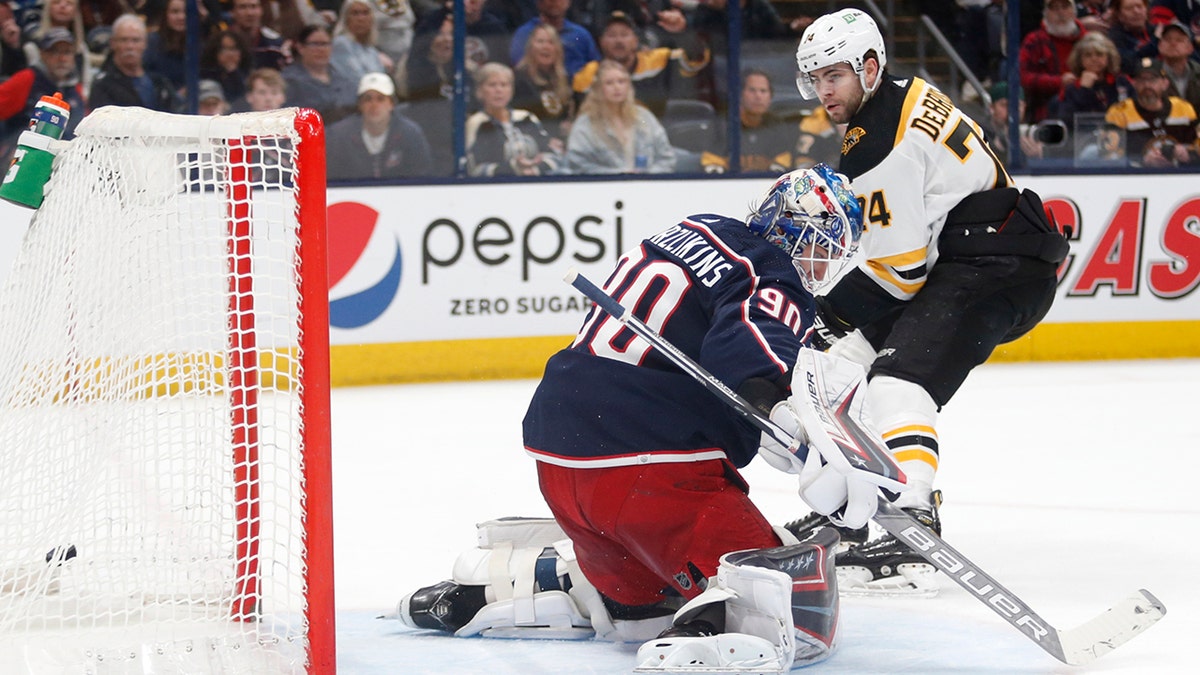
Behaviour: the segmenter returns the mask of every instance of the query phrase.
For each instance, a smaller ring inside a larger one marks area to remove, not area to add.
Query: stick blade
[[[1063,652],[1062,660],[1069,665],[1084,665],[1110,652],[1148,629],[1166,614],[1166,608],[1155,596],[1144,588],[1137,593],[1129,596],[1099,616],[1073,629],[1058,632]]]

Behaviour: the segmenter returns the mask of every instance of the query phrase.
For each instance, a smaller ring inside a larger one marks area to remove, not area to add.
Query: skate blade
[[[936,577],[936,570],[933,566],[923,563],[908,563],[897,566],[897,575],[872,580],[872,571],[860,566],[837,567],[837,574],[839,595],[849,597],[888,597],[911,598],[931,598],[937,596],[940,589]]]
[[[637,666],[633,671],[639,673],[665,672],[678,673],[782,673],[790,669],[781,663],[773,645],[764,639],[749,635],[736,633],[726,633],[704,637],[687,637],[656,639],[642,645],[637,652]]]
[[[586,640],[595,637],[595,631],[588,627],[573,627],[569,626],[557,627],[534,627],[505,626],[484,629],[479,633],[480,637],[498,639],[527,639],[550,640]]]

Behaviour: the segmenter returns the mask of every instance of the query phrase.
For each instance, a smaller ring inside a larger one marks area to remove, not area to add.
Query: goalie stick
[[[1122,600],[1102,614],[1072,629],[1059,630],[1046,621],[1022,600],[941,538],[881,495],[874,521],[928,561],[1053,657],[1069,665],[1083,665],[1103,656],[1146,630],[1165,615],[1166,607],[1144,588]],[[614,298],[571,268],[564,279],[608,314],[648,342],[683,370],[731,406],[756,427],[769,434],[792,452],[797,452],[797,443],[791,436],[696,362],[640,320]],[[882,466],[896,466],[885,446],[848,416],[827,408],[823,412],[845,428],[855,430],[853,437],[856,441],[867,440],[870,447],[857,449],[874,458],[885,457]],[[844,452],[853,452],[840,441],[837,446]]]

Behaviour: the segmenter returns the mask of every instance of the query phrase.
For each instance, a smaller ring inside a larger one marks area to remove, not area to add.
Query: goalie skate
[[[76,546],[70,545],[61,547],[56,547],[45,554],[44,561],[0,569],[0,595],[55,595],[59,593],[62,574],[77,556]]]
[[[836,557],[836,568],[840,594],[847,596],[890,597],[934,597],[940,589],[936,578],[936,568],[908,546],[886,533],[866,543],[856,545]],[[941,525],[938,510],[941,500],[940,491],[932,493],[930,510],[914,508],[904,510],[929,529],[940,535]]]
[[[812,511],[808,516],[786,523],[783,527],[792,534],[801,542],[809,540],[816,532],[830,527],[839,533],[839,543],[835,549],[835,553],[842,553],[854,546],[864,544],[868,541],[869,533],[869,528],[865,527],[854,529],[837,525],[831,522],[828,517]]]
[[[646,644],[638,650],[636,672],[725,673],[733,672],[778,673],[790,669],[790,664],[786,667],[781,663],[775,646],[770,641],[751,635],[736,633],[726,633],[699,637],[689,637],[661,638]]]

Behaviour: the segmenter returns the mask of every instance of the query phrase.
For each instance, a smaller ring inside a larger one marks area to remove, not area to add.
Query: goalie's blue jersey
[[[635,315],[736,392],[750,378],[767,378],[786,391],[798,351],[811,334],[814,306],[787,254],[753,233],[741,221],[716,215],[696,215],[646,240],[622,257],[603,287]],[[593,467],[728,458],[737,468],[746,465],[757,452],[759,432],[719,398],[598,307],[591,308],[572,345],[551,357],[524,420],[524,442],[528,453],[540,461],[567,466]]]

